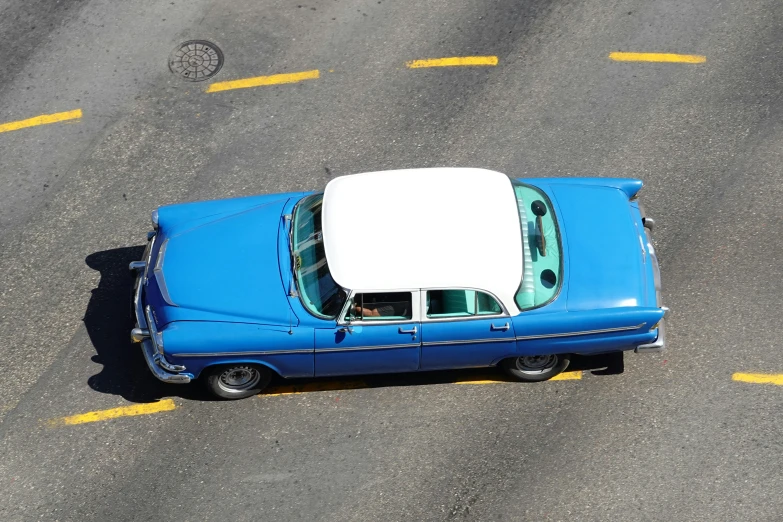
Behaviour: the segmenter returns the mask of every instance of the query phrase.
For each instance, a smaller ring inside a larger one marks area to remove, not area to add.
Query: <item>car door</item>
[[[482,291],[458,289],[439,289],[422,291],[422,327],[421,370],[490,366],[501,358],[513,355],[516,349],[514,329],[510,318],[497,301],[490,295]]]
[[[421,336],[421,324],[419,320],[419,291],[405,291],[401,292],[368,292],[356,293],[349,300],[338,324],[333,328],[315,330],[315,376],[321,376],[382,373],[416,371],[419,367]]]

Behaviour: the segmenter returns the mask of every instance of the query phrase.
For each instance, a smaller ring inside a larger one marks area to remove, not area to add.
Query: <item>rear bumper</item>
[[[172,365],[166,360],[164,355],[159,349],[155,341],[154,323],[150,319],[142,303],[142,296],[145,280],[147,276],[147,268],[150,258],[150,253],[154,238],[148,244],[143,261],[132,262],[128,268],[136,272],[136,278],[134,288],[133,306],[136,319],[136,327],[131,332],[132,340],[141,344],[143,354],[149,368],[155,377],[164,382],[171,383],[188,383],[195,377],[191,374],[183,372],[184,367]]]
[[[668,313],[669,309],[662,305],[661,279],[659,263],[652,240],[652,231],[654,224],[654,220],[647,217],[643,206],[639,202],[639,209],[641,214],[644,227],[645,239],[645,248],[653,265],[654,286],[656,294],[656,306],[664,310],[664,316],[658,324],[656,340],[650,343],[637,346],[634,351],[638,353],[660,352],[664,350],[666,345],[665,322],[665,318]]]
[[[637,353],[641,353],[660,352],[664,350],[666,345],[665,338],[665,319],[661,319],[657,329],[657,337],[654,342],[637,346],[634,351]],[[669,310],[665,309],[665,315]]]

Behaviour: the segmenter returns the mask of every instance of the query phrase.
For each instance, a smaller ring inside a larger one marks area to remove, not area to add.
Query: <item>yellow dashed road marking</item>
[[[68,425],[72,425],[102,421],[119,417],[143,415],[174,410],[176,406],[173,400],[167,399],[154,403],[133,405],[104,410],[95,411],[56,419],[49,421],[49,426]]]
[[[572,371],[570,372],[564,372],[550,379],[551,381],[560,380],[582,380],[582,371]]]
[[[23,120],[0,124],[0,133],[41,125],[82,118],[82,113],[81,109],[77,109],[70,111],[38,116]]]
[[[414,60],[406,62],[406,67],[411,68],[450,67],[453,66],[495,66],[499,63],[497,56],[469,56],[465,57],[455,57],[431,59]]]
[[[696,55],[671,54],[667,53],[643,53],[621,52],[610,52],[609,58],[616,61],[629,61],[660,62],[683,63],[697,64],[706,62],[706,56]]]
[[[453,383],[462,385],[469,384],[474,384],[476,385],[518,382],[510,378],[505,380],[496,379],[484,380],[473,380],[457,381]],[[581,380],[582,376],[582,371],[573,371],[571,372],[564,372],[550,379],[550,381],[561,380]]]
[[[279,74],[267,76],[261,76],[243,79],[212,83],[205,92],[209,93],[238,89],[292,83],[313,79],[318,79],[320,76],[319,69],[295,73]]]
[[[732,376],[732,380],[740,382],[759,384],[769,384],[783,386],[783,374],[771,374],[749,373],[734,373]]]

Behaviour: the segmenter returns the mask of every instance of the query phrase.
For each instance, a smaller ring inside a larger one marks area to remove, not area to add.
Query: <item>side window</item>
[[[361,293],[355,295],[348,311],[346,318],[353,321],[371,321],[408,320],[412,319],[412,296],[411,292],[394,292],[392,293]]]
[[[426,296],[427,318],[449,318],[468,317],[484,315],[496,315],[502,313],[502,309],[498,302],[491,296],[483,292],[471,290],[429,290]]]
[[[476,292],[476,298],[477,306],[476,304],[477,315],[496,315],[502,313],[502,309],[498,302],[491,296],[482,292]]]

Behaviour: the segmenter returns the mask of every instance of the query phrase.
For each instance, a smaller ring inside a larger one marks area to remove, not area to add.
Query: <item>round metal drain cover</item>
[[[169,59],[169,67],[172,72],[179,75],[184,79],[190,81],[202,81],[212,77],[222,68],[224,58],[222,51],[211,42],[203,40],[191,40],[183,43],[172,52]]]

